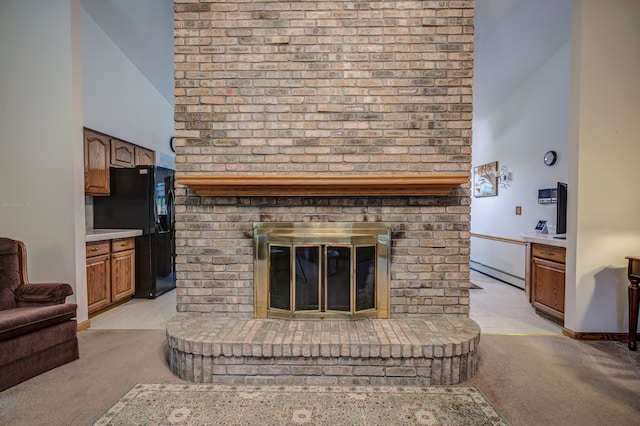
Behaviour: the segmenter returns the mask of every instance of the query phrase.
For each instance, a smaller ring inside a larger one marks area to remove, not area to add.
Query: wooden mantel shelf
[[[206,175],[177,175],[177,183],[193,188],[199,196],[329,196],[333,197],[364,196],[417,196],[446,195],[454,188],[469,181],[469,174],[465,173],[457,174],[437,174],[349,175]]]

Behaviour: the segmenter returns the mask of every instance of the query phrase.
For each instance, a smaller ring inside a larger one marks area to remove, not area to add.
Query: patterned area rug
[[[105,413],[95,421],[93,425],[474,425],[508,425],[476,387],[452,386],[412,387],[378,386],[343,387],[301,386],[228,386],[197,384],[138,384],[131,389]]]

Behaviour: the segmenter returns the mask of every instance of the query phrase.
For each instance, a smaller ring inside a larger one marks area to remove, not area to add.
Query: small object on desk
[[[535,228],[535,229],[538,233],[547,234],[548,234],[547,221],[545,220],[539,220]]]
[[[640,257],[625,257],[628,261],[628,279],[630,283],[628,289],[629,317],[629,349],[633,351],[637,351],[637,345],[636,338],[638,319],[638,313],[640,301],[640,291],[639,287],[640,275]]]

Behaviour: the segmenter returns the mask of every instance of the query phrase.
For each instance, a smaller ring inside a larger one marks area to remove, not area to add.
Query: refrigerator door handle
[[[168,192],[167,198],[167,205],[168,209],[167,213],[168,217],[168,226],[169,230],[173,230],[175,221],[174,215],[175,217],[174,191],[173,187],[171,187]]]

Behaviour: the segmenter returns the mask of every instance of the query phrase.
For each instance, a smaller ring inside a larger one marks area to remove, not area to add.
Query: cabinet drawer
[[[110,245],[109,241],[98,241],[100,242],[86,243],[86,258],[91,257],[108,254],[110,253]]]
[[[548,246],[546,245],[534,244],[532,245],[531,254],[532,257],[544,259],[561,263],[565,264],[565,257],[566,249],[562,247]]]
[[[115,253],[115,252],[119,252],[127,250],[135,249],[135,239],[132,237],[130,238],[115,239],[111,241],[111,251]]]

